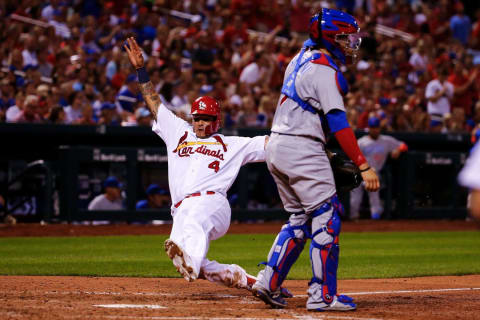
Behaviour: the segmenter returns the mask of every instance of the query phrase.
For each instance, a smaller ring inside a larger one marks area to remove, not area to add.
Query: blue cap
[[[167,195],[168,193],[166,190],[160,187],[156,184],[150,184],[146,190],[146,194],[149,195],[159,194],[162,195]]]
[[[137,80],[137,76],[135,74],[131,74],[127,76],[126,80],[126,84],[128,84],[132,82]]]
[[[116,106],[112,103],[106,102],[102,104],[101,109],[102,110],[112,110],[116,108]]]
[[[104,188],[111,187],[117,188],[121,188],[121,185],[117,178],[113,176],[109,176],[104,180],[103,185]]]
[[[368,120],[368,127],[372,128],[376,128],[380,127],[380,120],[376,117],[370,117]]]

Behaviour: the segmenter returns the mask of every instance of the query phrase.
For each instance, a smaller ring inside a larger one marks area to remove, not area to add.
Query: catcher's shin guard
[[[302,251],[309,236],[309,225],[307,225],[308,217],[304,214],[298,215],[291,215],[289,222],[283,226],[280,232],[277,236],[271,249],[268,258],[267,266],[264,273],[265,279],[261,279],[265,288],[272,292],[277,290],[279,288],[286,277],[291,267],[298,258]]]
[[[313,276],[310,283],[319,283],[321,288],[323,301],[328,304],[332,302],[337,293],[337,275],[339,252],[338,238],[341,228],[341,222],[338,212],[342,209],[340,204],[335,196],[330,203],[325,203],[318,209],[312,213],[312,240],[310,248],[310,254]]]

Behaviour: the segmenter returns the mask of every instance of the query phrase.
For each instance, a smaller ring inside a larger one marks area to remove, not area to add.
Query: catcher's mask
[[[351,64],[356,57],[358,49],[360,48],[362,37],[366,34],[361,34],[358,24],[354,17],[347,13],[338,10],[322,8],[320,12],[316,14],[310,19],[309,30],[309,39],[305,41],[304,46],[309,47],[321,47],[326,49],[336,58],[344,64]]]
[[[215,133],[219,130],[220,126],[220,106],[216,99],[209,96],[204,96],[196,99],[193,103],[191,107],[191,114],[194,119],[196,115],[205,115],[209,116],[214,117],[214,121],[205,128],[205,133],[207,136],[211,135]]]

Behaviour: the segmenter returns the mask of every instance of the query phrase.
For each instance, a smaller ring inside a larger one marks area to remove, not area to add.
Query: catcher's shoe
[[[352,302],[346,302],[345,298],[346,299],[350,299],[351,301],[351,298],[347,296],[335,296],[332,302],[333,303],[327,304],[327,303],[323,301],[316,303],[309,303],[307,306],[307,310],[310,311],[322,312],[323,311],[352,311],[356,310],[356,304]],[[342,299],[344,302],[339,301]]]
[[[252,292],[254,296],[260,299],[273,308],[277,309],[279,308],[283,308],[287,306],[287,303],[283,298],[281,294],[280,290],[278,290],[274,293],[270,292],[266,289],[258,285],[254,285],[252,288]]]
[[[164,246],[167,254],[172,261],[177,270],[187,281],[191,282],[195,281],[198,277],[191,266],[192,264],[189,257],[183,251],[173,240],[168,239],[164,242]]]
[[[247,278],[247,290],[251,291],[252,293],[253,289],[252,288],[255,283],[257,279],[257,278],[249,274],[246,274]],[[280,290],[281,297],[286,298],[293,298],[293,295],[287,288],[281,287]]]
[[[346,295],[337,295],[338,301],[339,301],[343,303],[353,303],[354,299]]]

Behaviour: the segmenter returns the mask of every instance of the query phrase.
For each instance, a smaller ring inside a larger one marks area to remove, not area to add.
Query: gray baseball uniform
[[[297,212],[304,211],[308,213],[314,210],[323,202],[331,197],[336,193],[334,180],[329,161],[324,150],[325,136],[320,117],[305,110],[294,101],[281,95],[277,107],[272,126],[272,134],[266,150],[267,165],[275,180],[285,209],[290,212]],[[306,101],[318,111],[325,114],[334,109],[345,111],[343,100],[336,83],[336,71],[328,66],[310,62],[300,67],[295,83],[295,88],[300,98]],[[290,62],[285,74],[285,80],[293,72],[299,55]],[[318,50],[304,52],[304,59],[308,58]]]
[[[365,156],[369,164],[378,172],[382,169],[389,154],[396,149],[399,148],[402,142],[390,136],[385,135],[381,135],[375,140],[368,135],[366,135],[358,140],[359,148]],[[352,190],[350,196],[350,219],[359,219],[359,211],[364,191],[364,187],[363,184]],[[370,205],[370,209],[372,216],[377,215],[377,219],[383,212],[383,207],[380,200],[379,191],[368,193]]]

